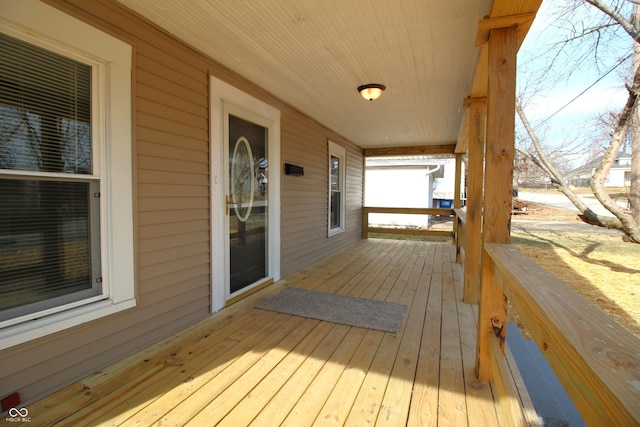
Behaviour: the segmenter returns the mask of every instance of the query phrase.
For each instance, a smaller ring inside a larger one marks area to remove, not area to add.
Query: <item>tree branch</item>
[[[622,224],[618,219],[599,215],[590,209],[579,196],[577,196],[566,182],[562,176],[548,160],[536,135],[527,119],[521,106],[518,100],[516,100],[516,111],[522,122],[532,142],[539,157],[539,165],[549,176],[553,185],[558,191],[562,192],[581,213],[581,217],[585,222],[607,228],[613,228],[622,229]]]
[[[604,13],[610,17],[615,21],[632,37],[634,41],[640,43],[640,32],[632,23],[616,10],[603,3],[599,0],[584,0],[588,3],[600,10]]]
[[[640,243],[640,226],[634,218],[629,214],[625,213],[623,209],[613,200],[607,192],[604,186],[605,179],[608,174],[615,159],[626,134],[630,119],[637,106],[638,96],[638,89],[640,86],[640,67],[635,71],[633,83],[631,87],[627,87],[628,93],[627,101],[621,113],[620,114],[606,151],[600,164],[599,164],[590,180],[590,185],[596,197],[604,207],[612,213],[620,221],[627,236],[636,243]]]

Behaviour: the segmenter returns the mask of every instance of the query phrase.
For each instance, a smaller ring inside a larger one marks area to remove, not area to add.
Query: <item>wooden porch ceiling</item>
[[[458,142],[465,115],[463,100],[469,96],[485,96],[488,78],[486,46],[481,44],[488,36],[488,29],[498,26],[518,26],[521,43],[542,0],[448,0],[398,0],[390,2],[365,0],[278,0],[261,0],[243,1],[230,0],[179,2],[172,0],[116,0],[181,40],[363,148],[406,147],[439,145],[456,146],[459,153],[466,151],[465,141]],[[388,88],[379,100],[372,102],[363,100],[355,89],[365,83],[382,83]]]
[[[475,380],[476,317],[474,306],[462,303],[461,269],[455,262],[455,248],[451,244],[384,240],[363,240],[356,245],[276,283],[213,315],[198,324],[29,406],[30,413],[39,424],[82,425],[225,425],[358,425],[434,425],[442,423],[461,425],[498,425],[491,386]],[[403,303],[410,306],[400,333],[387,333],[259,310],[254,306],[286,286],[292,286]]]

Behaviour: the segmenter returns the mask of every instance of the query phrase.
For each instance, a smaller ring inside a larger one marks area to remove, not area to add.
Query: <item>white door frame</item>
[[[225,196],[228,190],[225,186],[228,166],[228,114],[233,115],[260,125],[266,128],[268,136],[269,200],[268,204],[269,226],[267,235],[268,241],[268,276],[275,281],[280,279],[280,181],[281,173],[280,150],[280,110],[273,107],[234,87],[210,75],[210,179],[211,197],[210,201],[211,223],[211,312],[215,312],[223,308],[230,297],[229,290],[228,218],[226,214]],[[247,291],[250,287],[242,290]]]

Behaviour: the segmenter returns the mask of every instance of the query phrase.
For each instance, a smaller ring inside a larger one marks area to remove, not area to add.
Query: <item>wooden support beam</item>
[[[489,36],[491,31],[500,28],[517,27],[524,24],[530,25],[533,21],[537,13],[523,13],[523,14],[503,16],[493,17],[484,19],[479,22],[476,42],[476,46],[479,46],[489,41]]]
[[[454,193],[454,208],[461,208],[461,196],[462,174],[462,154],[458,152],[455,156],[456,164],[455,162],[456,168],[455,176]]]
[[[368,239],[369,235],[369,212],[365,209],[367,208],[363,208],[362,211],[362,238],[364,239]]]
[[[456,246],[456,263],[464,265],[465,255],[466,241],[466,212],[463,208],[454,209],[455,215],[455,222],[456,226],[454,236],[454,243]]]
[[[469,135],[468,127],[469,117],[465,111],[459,133],[455,150],[454,149],[455,154],[463,154],[467,152],[468,148],[468,133]]]
[[[379,233],[383,234],[404,235],[422,236],[439,237],[453,237],[453,232],[444,230],[427,230],[421,229],[399,228],[375,227],[371,227],[368,229],[368,233]]]
[[[458,153],[464,153],[468,151],[469,145],[469,137],[470,133],[469,126],[470,121],[474,119],[470,117],[467,103],[473,102],[474,99],[486,99],[488,83],[488,45],[486,44],[479,48],[479,55],[470,96],[464,100],[464,106],[467,108],[464,115],[462,124],[459,132],[458,143],[455,152]]]
[[[467,98],[464,102],[469,120],[468,136],[469,144],[466,218],[467,220],[465,231],[464,292],[463,299],[465,303],[474,304],[478,303],[480,291],[482,247],[482,220],[483,190],[486,120],[486,98]]]
[[[493,369],[494,363],[493,358],[499,353],[490,349],[492,339],[497,339],[499,350],[503,355],[506,338],[507,318],[506,319],[507,304],[507,300],[501,288],[495,279],[494,274],[493,265],[488,255],[483,250],[482,269],[482,286],[479,304],[479,313],[476,361],[476,375],[479,380],[484,381],[491,381],[493,376]]]
[[[489,47],[490,52],[489,89],[487,100],[487,112],[485,185],[484,190],[484,224],[483,233],[485,242],[509,243],[512,208],[512,182],[515,147],[515,100],[516,78],[516,29],[512,27],[493,30]]]
[[[500,346],[499,337],[491,336],[489,340],[489,348],[491,356],[492,370],[492,389],[495,393],[494,398],[496,402],[496,408],[498,412],[498,417],[501,422],[500,425],[509,426],[526,426],[528,425],[519,396],[517,388],[505,357]]]
[[[518,32],[517,27],[509,27],[490,30],[489,51],[489,81],[487,103],[487,136],[486,140],[483,221],[482,230],[483,242],[500,243],[509,243],[512,206],[512,177],[514,156],[516,63]],[[506,301],[500,287],[495,284],[490,268],[484,260],[483,256],[481,291],[479,309],[476,372],[480,380],[489,380],[491,373],[491,362],[489,354],[489,335],[501,327],[506,335]]]
[[[462,154],[458,153],[455,156],[456,164],[455,178],[454,189],[454,196],[453,205],[454,209],[461,209],[461,196],[462,174]],[[453,232],[454,238],[457,236],[458,228],[458,221],[454,219],[453,226]],[[460,260],[458,251],[456,257],[457,262],[461,261]],[[454,239],[454,243],[456,243]]]
[[[363,208],[363,212],[370,213],[400,214],[430,215],[453,215],[455,211],[451,208],[417,208],[395,207],[377,207],[365,206]]]
[[[447,216],[454,215],[454,209],[450,208],[414,208],[392,207],[372,207],[366,206],[362,208],[362,218],[363,223],[362,230],[362,238],[367,239],[370,233],[402,234],[430,236],[453,237],[454,235],[453,231],[439,230],[404,229],[402,228],[381,228],[369,226],[369,214],[373,213],[392,214],[434,215],[443,215]]]
[[[398,147],[373,148],[364,150],[364,157],[370,157],[400,156],[403,155],[426,155],[449,154],[453,154],[455,149],[455,143],[450,144],[445,144],[426,146]]]

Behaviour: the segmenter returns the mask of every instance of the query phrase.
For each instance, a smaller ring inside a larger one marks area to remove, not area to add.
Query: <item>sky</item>
[[[609,111],[619,112],[625,104],[627,95],[624,85],[624,74],[629,71],[630,64],[629,60],[613,70],[606,77],[602,77],[617,64],[619,60],[631,51],[631,38],[619,31],[617,39],[610,40],[598,51],[602,62],[597,68],[591,56],[576,70],[570,71],[574,65],[576,56],[582,51],[589,51],[586,42],[576,43],[559,55],[559,59],[550,70],[548,65],[556,51],[549,52],[554,44],[567,39],[569,35],[567,29],[572,25],[578,27],[588,24],[595,17],[604,16],[590,4],[572,13],[569,21],[558,21],[559,9],[567,0],[544,0],[531,28],[518,54],[518,94],[524,93],[524,112],[543,144],[550,146],[560,146],[563,142],[583,141],[593,138],[598,116]],[[543,76],[543,81],[541,90],[532,91],[531,82]],[[517,129],[522,129],[518,118],[516,122]],[[583,160],[577,157],[572,161],[579,163]]]

